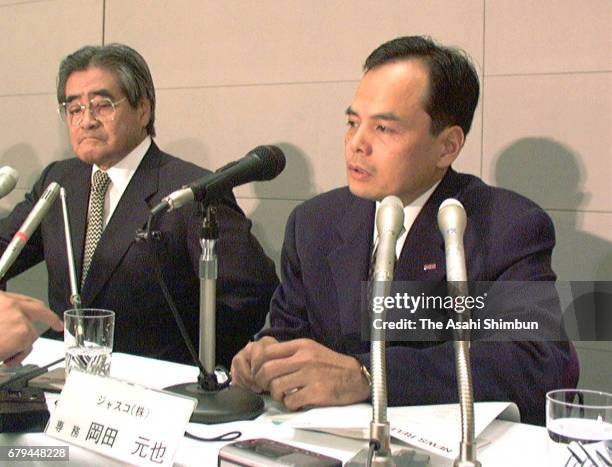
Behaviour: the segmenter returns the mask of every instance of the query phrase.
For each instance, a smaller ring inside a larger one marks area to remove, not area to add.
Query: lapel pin
[[[436,270],[437,266],[436,263],[428,263],[423,266],[423,271],[429,271]]]

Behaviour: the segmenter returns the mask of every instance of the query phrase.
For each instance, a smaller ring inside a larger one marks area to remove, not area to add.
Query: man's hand
[[[59,317],[45,306],[42,302],[33,298],[18,294],[6,292],[0,292],[0,361],[4,361],[7,366],[16,366],[31,352],[33,343],[39,335],[32,321],[39,321],[51,327],[57,331],[63,330],[63,324]]]
[[[251,343],[236,356],[232,365],[232,374],[234,374],[234,362],[241,364],[248,359],[243,353],[248,353],[249,377],[237,380],[237,384],[251,389],[268,390],[273,399],[282,402],[288,409],[295,410],[308,406],[346,405],[367,400],[370,394],[368,382],[362,373],[359,361],[353,357],[338,353],[310,339],[300,339],[279,343],[269,337],[270,341]],[[235,372],[246,373],[246,365]]]
[[[232,360],[231,369],[232,384],[245,388],[257,393],[267,390],[267,387],[260,387],[255,381],[253,377],[252,365],[253,357],[259,360],[261,354],[268,345],[275,344],[279,342],[274,338],[267,336],[257,341],[248,343]]]

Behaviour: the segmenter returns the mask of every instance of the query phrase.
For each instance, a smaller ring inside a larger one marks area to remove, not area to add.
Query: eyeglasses
[[[116,108],[122,102],[128,98],[126,97],[114,102],[110,98],[102,97],[95,97],[90,100],[88,104],[84,104],[74,101],[68,103],[64,102],[58,106],[57,110],[62,120],[73,126],[78,126],[83,120],[86,110],[88,110],[93,118],[101,122],[113,121],[115,116]]]

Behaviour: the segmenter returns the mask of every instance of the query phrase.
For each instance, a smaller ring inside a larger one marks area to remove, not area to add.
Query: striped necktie
[[[106,192],[110,183],[110,179],[107,173],[98,169],[94,174],[91,188],[87,227],[84,250],[82,273],[81,288],[83,288],[94,253],[101,236],[104,229],[103,221],[104,217],[104,203]]]

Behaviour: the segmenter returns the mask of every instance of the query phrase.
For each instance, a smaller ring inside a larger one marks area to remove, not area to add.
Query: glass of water
[[[67,378],[72,368],[98,375],[109,376],[113,343],[115,315],[113,311],[102,309],[82,308],[80,309],[71,309],[64,312],[64,340],[66,355],[65,369]]]
[[[578,389],[562,389],[548,392],[546,396],[546,424],[549,437],[548,448],[549,466],[607,466],[612,459],[612,394],[606,392]]]

